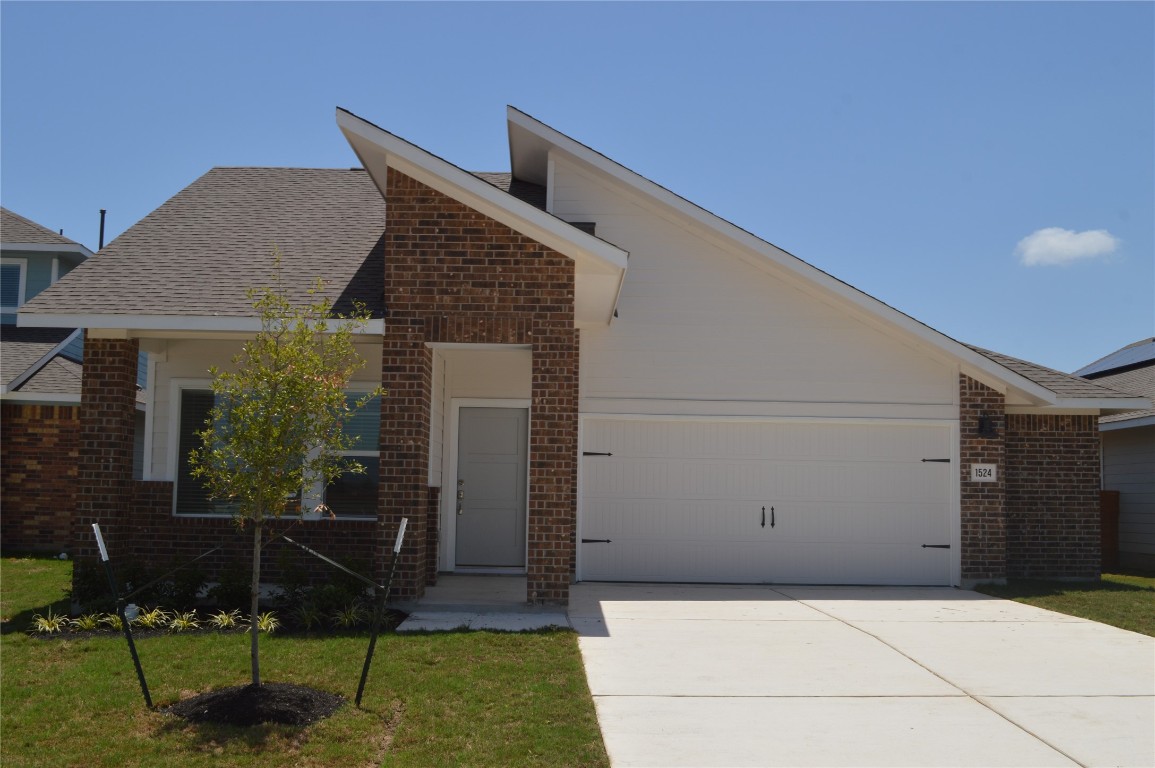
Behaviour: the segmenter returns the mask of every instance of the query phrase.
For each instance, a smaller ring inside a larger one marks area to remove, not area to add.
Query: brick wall
[[[129,543],[123,538],[133,501],[133,454],[136,413],[136,384],[139,343],[135,340],[91,339],[86,334],[82,386],[78,464],[78,499],[73,525],[73,553],[76,558],[96,560],[98,553],[91,526],[99,521],[108,546],[124,552]]]
[[[578,334],[574,327],[574,266],[572,260],[390,168],[386,196],[388,227],[386,238],[385,291],[388,314],[383,351],[383,383],[391,392],[382,402],[382,520],[391,531],[403,515],[410,519],[398,595],[422,595],[431,543],[426,527],[431,358],[426,342],[529,344],[532,350],[527,598],[536,602],[567,602],[572,573],[576,508],[578,358]]]
[[[7,551],[70,551],[72,543],[71,525],[77,499],[76,488],[78,469],[79,431],[79,408],[75,406],[43,405],[4,403],[0,408],[2,435],[0,442],[0,494],[3,510],[0,520],[0,540]]]
[[[133,510],[128,531],[131,543],[130,556],[140,559],[152,570],[174,568],[218,547],[220,551],[198,562],[197,566],[210,581],[217,581],[224,570],[240,568],[246,572],[251,568],[252,546],[252,528],[239,529],[231,518],[191,517],[174,517],[172,513],[174,483],[165,481],[134,481],[133,486]],[[321,519],[301,521],[286,518],[266,522],[265,541],[284,531],[294,540],[371,577],[384,579],[389,562],[374,558],[374,538],[379,525],[374,521]],[[293,579],[312,584],[324,584],[335,576],[333,567],[283,541],[263,545],[262,583],[280,583],[288,571]]]
[[[1026,415],[1012,414],[1007,417],[1006,440],[1007,466],[1006,479],[1008,577],[1098,578],[1100,570],[1100,525],[1099,506],[1100,472],[1097,417],[1078,415]]]
[[[959,419],[960,443],[960,462],[961,580],[966,583],[1006,579],[1007,539],[1005,505],[1006,460],[1005,447],[1005,399],[1002,394],[965,375],[961,375]],[[997,482],[971,482],[971,464],[992,464],[998,467]],[[997,436],[985,437],[979,434],[980,419],[983,415],[991,419]]]

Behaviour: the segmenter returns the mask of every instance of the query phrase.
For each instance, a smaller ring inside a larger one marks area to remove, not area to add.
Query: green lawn
[[[1096,621],[1155,637],[1155,575],[1148,573],[1104,574],[1100,582],[1066,582],[1035,580],[1011,580],[1005,585],[986,584],[977,586],[978,591],[1066,614]]]
[[[70,577],[71,563],[45,559],[4,558],[0,564],[0,613],[4,621],[0,645],[0,759],[5,768],[28,766],[514,766],[519,765],[608,766],[574,635],[568,631],[516,634],[482,632],[384,636],[380,638],[361,710],[352,705],[367,644],[367,636],[272,636],[262,640],[262,674],[268,681],[301,683],[341,694],[350,700],[336,715],[307,729],[271,725],[245,729],[198,725],[146,709],[122,635],[50,640],[27,636],[24,629],[34,613],[42,613],[61,597]],[[137,643],[154,702],[163,707],[186,695],[248,682],[247,635],[195,634],[140,638]]]

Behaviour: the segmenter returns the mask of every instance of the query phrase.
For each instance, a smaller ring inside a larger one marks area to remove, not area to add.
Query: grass
[[[1103,574],[1100,582],[1068,582],[1037,580],[1011,580],[1005,585],[984,584],[977,587],[977,591],[1066,614],[1096,621],[1150,636],[1155,636],[1155,574],[1132,572],[1117,574]]]
[[[268,681],[299,683],[338,693],[350,700],[335,716],[308,728],[267,725],[245,729],[196,725],[145,707],[123,637],[117,635],[49,640],[28,636],[24,630],[34,613],[66,609],[62,596],[71,574],[70,562],[30,558],[4,558],[0,563],[0,763],[9,768],[32,766],[427,766],[608,765],[574,635],[567,631],[514,634],[469,632],[416,635],[385,635],[380,637],[361,709],[352,705],[367,645],[367,635],[263,637],[261,670]],[[177,634],[136,640],[154,703],[163,706],[202,691],[248,682],[248,637],[236,634]]]

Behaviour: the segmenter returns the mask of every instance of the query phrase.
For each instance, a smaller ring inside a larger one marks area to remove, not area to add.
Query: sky
[[[505,107],[511,104],[655,182],[957,340],[978,345],[1069,372],[1155,332],[1155,2],[650,3],[64,3],[0,1],[0,203],[96,250],[100,208],[107,209],[106,243],[214,166],[352,167],[358,162],[336,127],[335,108],[344,108],[468,170],[509,170]]]

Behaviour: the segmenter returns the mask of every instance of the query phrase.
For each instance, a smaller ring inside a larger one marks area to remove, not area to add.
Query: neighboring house
[[[16,312],[27,302],[93,255],[86,247],[4,208],[0,208],[0,421],[0,488],[3,510],[0,520],[0,541],[6,550],[66,550],[72,545],[71,519],[75,507],[81,385],[81,331],[74,327],[16,327]]]
[[[1101,417],[1099,423],[1102,445],[1102,488],[1119,492],[1119,563],[1121,567],[1155,570],[1155,409],[1147,408]],[[1129,345],[1077,371],[1077,375],[1113,389],[1155,400],[1155,338],[1148,338]]]
[[[99,520],[119,552],[146,558],[188,559],[224,542],[226,551],[210,567],[243,557],[248,542],[189,474],[187,455],[212,401],[207,369],[226,364],[258,326],[244,289],[273,281],[273,246],[280,251],[282,285],[298,298],[319,275],[339,308],[363,301],[373,317],[359,338],[368,363],[354,389],[384,384],[389,395],[351,427],[364,437],[357,455],[370,467],[363,481],[305,490],[306,500],[325,496],[337,517],[297,524],[293,537],[382,573],[401,517],[410,519],[395,595],[415,597],[443,571],[526,573],[528,601],[565,603],[573,580],[962,585],[1020,575],[1095,578],[1099,573],[1098,417],[1150,406],[1150,401],[955,341],[695,205],[512,107],[508,115],[512,174],[472,174],[342,109],[336,121],[365,169],[213,168],[20,312],[23,326],[79,325],[87,330],[77,553],[95,554],[87,526]],[[142,482],[131,481],[133,374],[138,349],[148,353],[148,420]]]

